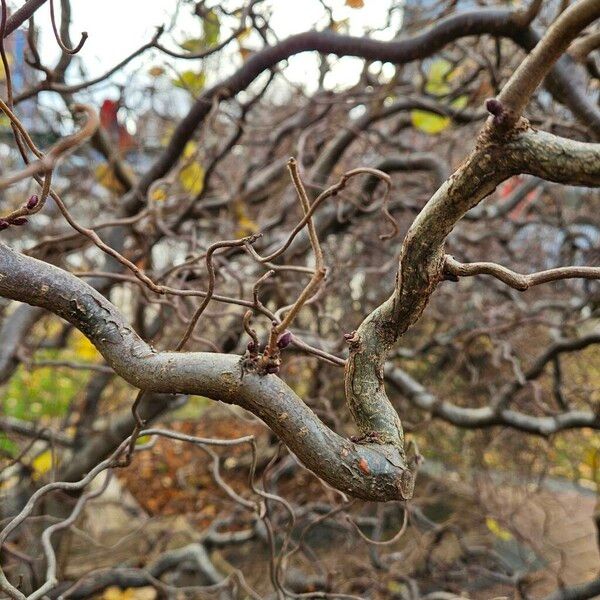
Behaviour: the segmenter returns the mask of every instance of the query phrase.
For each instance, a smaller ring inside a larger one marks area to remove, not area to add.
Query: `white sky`
[[[71,35],[74,44],[79,40],[80,32],[87,31],[89,36],[84,47],[79,54],[90,76],[98,75],[118,62],[129,53],[149,40],[158,25],[170,22],[176,5],[176,0],[71,0],[73,13]],[[280,38],[312,28],[316,25],[323,26],[324,11],[318,0],[267,0],[260,6],[270,6],[273,14],[270,24]],[[349,19],[350,33],[359,35],[369,28],[382,27],[386,22],[390,0],[366,0],[364,9],[353,9],[346,6],[344,0],[329,0],[336,20]],[[49,3],[36,12],[36,24],[40,30],[40,41],[45,62],[53,63],[57,59],[59,52],[50,27]],[[304,83],[317,80],[317,57],[305,54],[291,59],[286,75],[295,82]],[[181,35],[175,38],[180,40],[199,35],[200,27],[198,18],[191,15],[191,6],[185,5],[177,20]],[[347,58],[340,61],[335,76],[336,81],[355,81],[360,60]],[[138,74],[142,64],[146,70],[150,64],[160,64],[167,59],[162,55],[156,55],[155,61],[137,60],[128,70],[129,74]],[[393,29],[376,35],[381,38],[391,38],[400,25],[401,14],[396,11]],[[179,61],[180,68],[199,68],[190,61]],[[237,8],[242,5],[241,0],[231,0],[230,5]],[[168,43],[169,47],[178,49],[174,43]],[[71,75],[73,83],[76,76]]]

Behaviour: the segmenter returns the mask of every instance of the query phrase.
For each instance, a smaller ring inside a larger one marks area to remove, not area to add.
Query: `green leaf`
[[[205,15],[202,21],[203,36],[199,37],[189,38],[178,44],[183,49],[191,53],[197,53],[212,47],[218,44],[220,37],[220,21],[218,16],[213,10],[209,10]]]
[[[188,91],[193,95],[199,94],[205,86],[206,80],[206,74],[202,71],[197,73],[191,70],[186,70],[179,74],[178,78],[172,80],[173,85],[180,88]]]
[[[427,79],[425,89],[428,93],[438,96],[442,96],[450,92],[450,87],[447,82],[452,73],[452,64],[448,61],[444,59],[436,59],[430,64],[427,75]]]
[[[468,96],[466,95],[462,95],[453,100],[450,105],[454,108],[459,110],[464,108],[467,106],[468,102]]]
[[[203,42],[205,47],[210,47],[215,45],[219,42],[220,34],[220,23],[218,15],[212,10],[209,10],[206,14],[203,20]]]
[[[204,38],[190,38],[178,44],[181,48],[191,53],[199,52],[204,49]]]

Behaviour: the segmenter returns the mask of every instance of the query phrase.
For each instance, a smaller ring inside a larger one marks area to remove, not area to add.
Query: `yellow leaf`
[[[204,185],[204,178],[205,172],[203,167],[198,163],[191,163],[182,169],[179,175],[179,181],[184,189],[191,194],[196,195],[200,194],[202,192]]]
[[[206,47],[212,47],[218,43],[220,35],[220,22],[219,17],[215,11],[211,9],[204,15],[203,24],[203,41]]]
[[[183,155],[184,158],[190,158],[196,154],[197,150],[197,145],[196,143],[192,141],[188,141],[185,146],[184,148]]]
[[[202,38],[191,38],[186,40],[179,44],[182,49],[186,50],[191,53],[196,53],[202,50],[204,46],[204,42]]]
[[[6,75],[3,63],[0,60],[0,81],[4,81],[6,77]],[[11,54],[7,54],[6,56],[8,65],[10,69],[10,65],[11,66],[13,62],[13,58]]]
[[[122,194],[126,191],[124,187],[117,178],[112,168],[106,163],[102,163],[95,168],[95,178],[102,186],[109,190],[118,194]],[[124,165],[125,170],[133,176],[134,174],[132,169],[128,165]]]
[[[36,456],[31,462],[30,466],[33,471],[33,478],[38,479],[51,469],[52,465],[52,453],[50,449]]]
[[[491,532],[497,537],[504,541],[507,541],[513,538],[512,534],[507,530],[500,526],[500,524],[494,519],[489,516],[486,520],[486,525]]]
[[[155,202],[162,202],[166,200],[167,196],[167,195],[164,189],[160,188],[158,188],[153,191],[151,195],[151,200]]]
[[[164,132],[161,137],[160,142],[161,146],[167,146],[170,141],[171,138],[174,130],[174,127],[170,126],[166,126]]]
[[[135,600],[134,588],[128,588],[124,590],[116,586],[109,586],[104,592],[102,596],[102,600]]]
[[[436,59],[429,66],[425,88],[428,93],[438,96],[442,96],[450,92],[450,86],[446,83],[452,71],[452,64],[448,61],[444,59]]]
[[[599,484],[600,484],[600,449],[592,447],[588,447],[584,452],[583,457],[583,461],[580,467],[580,471],[585,474],[586,471],[589,479]]]
[[[411,120],[414,127],[428,134],[436,134],[446,129],[451,123],[451,118],[427,111],[425,111],[416,109],[411,112]],[[456,109],[460,109],[465,108],[468,102],[467,96],[463,95],[451,102],[451,106]]]
[[[465,95],[463,95],[458,97],[453,101],[451,102],[451,106],[456,109],[462,109],[466,107],[468,103],[468,97]]]
[[[73,348],[79,357],[87,361],[94,361],[98,359],[100,355],[99,354],[95,347],[86,337],[81,334],[77,333],[73,344]]]
[[[233,211],[238,227],[236,231],[236,237],[243,237],[256,233],[259,229],[258,225],[248,214],[245,206],[240,199],[236,199],[233,204]]]
[[[450,125],[451,121],[450,117],[441,116],[431,112],[416,109],[411,111],[411,120],[414,127],[428,134],[437,134],[444,130]]]
[[[356,9],[363,8],[364,6],[364,0],[346,0],[346,5],[350,7],[351,8]]]

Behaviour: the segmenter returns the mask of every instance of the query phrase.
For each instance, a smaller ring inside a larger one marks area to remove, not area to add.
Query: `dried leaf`
[[[240,46],[239,48],[239,52],[244,62],[253,54],[253,51],[247,48]]]
[[[331,30],[337,33],[347,33],[349,28],[349,20],[350,19],[346,18],[338,21],[332,21],[329,27]]]
[[[156,78],[161,76],[165,74],[165,68],[161,66],[155,65],[148,70],[148,74],[152,77]]]
[[[238,33],[236,37],[237,37],[238,41],[242,41],[246,39],[251,35],[252,29],[251,27],[248,27],[244,29],[239,33]]]
[[[368,462],[364,458],[360,458],[359,462],[358,463],[359,469],[366,475],[370,474],[370,470]]]

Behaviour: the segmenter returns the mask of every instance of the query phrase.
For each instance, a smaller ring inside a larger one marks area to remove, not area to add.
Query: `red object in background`
[[[113,100],[107,99],[103,101],[100,111],[100,121],[102,126],[106,131],[111,139],[112,143],[116,145],[120,153],[124,154],[138,146],[134,139],[123,125],[118,122],[118,111],[120,107],[119,102]]]
[[[499,186],[498,190],[501,201],[507,201],[514,191],[524,183],[524,180],[522,176],[518,175],[512,177]],[[534,201],[536,197],[536,190],[531,190],[508,214],[509,218],[514,220],[518,219],[530,203]]]

